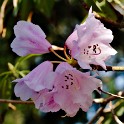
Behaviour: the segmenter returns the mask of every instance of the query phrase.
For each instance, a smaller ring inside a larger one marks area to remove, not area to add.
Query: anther
[[[71,85],[73,85],[73,82],[71,82]]]
[[[92,46],[88,46],[89,50]]]
[[[74,76],[72,74],[68,74],[72,77]]]
[[[66,85],[66,89],[69,89],[69,87],[70,86]]]
[[[65,75],[66,78],[69,79],[69,77]]]

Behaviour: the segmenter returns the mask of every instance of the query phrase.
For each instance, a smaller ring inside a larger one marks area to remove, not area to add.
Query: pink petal
[[[60,110],[60,106],[55,102],[53,97],[54,93],[55,92],[50,92],[46,89],[41,91],[40,92],[33,96],[33,100],[35,104],[35,107],[44,112],[50,112],[51,111],[52,112],[56,112]]]
[[[77,31],[78,30],[74,30],[74,31],[67,39],[65,43],[66,47],[67,45],[70,50],[73,48],[74,44],[73,42],[78,40]]]
[[[92,12],[92,8],[90,8],[88,16],[86,20],[83,24],[79,25],[76,25],[76,27],[74,31],[68,38],[65,43],[70,50],[71,52],[71,56],[77,60],[79,65],[83,68],[86,69],[91,69],[90,64],[96,64],[101,66],[105,69],[106,69],[105,62],[111,55],[114,55],[118,52],[112,48],[109,43],[111,43],[113,39],[112,31],[104,27],[104,25],[98,20],[97,20]]]
[[[51,83],[46,83],[46,80],[48,80],[47,77],[48,74],[49,76],[49,73],[53,71],[53,65],[50,61],[46,61],[44,62],[39,65],[34,69],[26,76],[24,77],[25,81],[25,82],[28,86],[29,87],[34,90],[37,91],[39,91],[45,88],[51,89],[53,88],[53,84],[52,83],[50,84]]]
[[[15,25],[14,30],[14,34],[15,32],[16,37],[11,44],[11,47],[14,52],[20,56],[24,56],[30,54],[40,54],[47,53],[49,52],[49,48],[52,47],[51,44],[44,38],[46,37],[45,34],[39,26],[29,22],[24,21],[20,21],[16,24],[18,25]],[[22,30],[23,28],[23,32]]]
[[[47,61],[44,62],[39,65],[34,69],[27,75],[23,78],[20,79],[23,80],[24,83],[31,89],[35,91],[39,91],[44,89],[46,88],[51,89],[53,88],[53,84],[49,81],[48,82],[47,75],[53,71],[53,66],[51,62]],[[46,83],[47,82],[49,83]]]
[[[75,68],[72,68],[72,66],[66,62],[61,62],[57,67],[55,71],[55,72],[60,73],[62,73],[67,70],[71,70]]]
[[[54,98],[55,102],[59,104],[61,108],[62,109],[66,112],[68,116],[72,116],[76,114],[80,107],[85,111],[87,111],[92,104],[93,99],[92,98],[92,93],[93,91],[98,89],[98,87],[101,87],[101,82],[100,80],[93,77],[89,76],[89,73],[83,73],[77,70],[71,66],[67,63],[63,62],[64,63],[59,64],[56,70],[55,71],[58,75],[55,80],[54,87],[56,91],[55,95],[54,93]]]
[[[16,79],[15,82],[19,82],[15,85],[14,90],[15,94],[18,98],[19,96],[21,100],[25,101],[32,97],[35,92],[26,85],[23,81],[24,80],[18,79]]]

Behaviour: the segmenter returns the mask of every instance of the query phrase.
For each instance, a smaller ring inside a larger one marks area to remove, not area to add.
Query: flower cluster
[[[58,55],[55,51],[57,47],[52,45],[46,40],[46,36],[40,27],[29,22],[19,21],[14,28],[14,32],[16,37],[12,43],[11,47],[14,52],[20,56],[24,56],[30,54],[42,54],[52,52],[64,61],[60,62],[53,72],[53,63],[49,61],[44,62],[39,65],[23,78],[12,81],[17,83],[14,88],[14,93],[15,91],[16,96],[21,98],[21,100],[27,100],[31,98],[34,102],[36,108],[44,112],[55,112],[61,109],[65,111],[67,116],[74,117],[80,108],[84,111],[87,111],[92,104],[93,99],[92,96],[92,92],[100,87],[101,87],[101,80],[100,80],[92,76],[90,76],[90,72],[84,73],[73,67],[75,65],[76,61],[82,69],[91,69],[90,64],[100,65],[106,70],[105,62],[110,56],[117,53],[110,45],[113,39],[113,36],[111,30],[105,28],[101,22],[95,18],[91,8],[88,15],[88,16],[85,22],[81,25],[77,25],[74,31],[67,39],[65,43],[64,51],[66,59]],[[70,51],[70,55],[67,55],[66,50],[67,47]]]

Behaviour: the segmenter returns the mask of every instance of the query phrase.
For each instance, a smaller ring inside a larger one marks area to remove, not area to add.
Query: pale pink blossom
[[[89,73],[83,73],[77,70],[67,63],[65,62],[61,62],[57,67],[55,71],[56,74],[57,72],[57,75],[54,82],[54,91],[56,91],[54,95],[54,101],[58,104],[60,105],[61,109],[65,111],[67,114],[65,115],[72,117],[76,114],[80,107],[83,111],[88,111],[89,108],[92,104],[93,99],[92,97],[92,93],[95,89],[96,91],[98,87],[101,87],[101,82],[100,80],[93,77],[89,76]]]
[[[104,26],[99,20],[95,19],[94,15],[92,12],[92,7],[89,12],[88,16],[86,20],[83,24],[79,25],[76,25],[76,27],[74,31],[68,38],[65,43],[68,48],[70,49],[72,57],[74,57],[78,62],[81,67],[85,69],[89,69],[90,68],[90,64],[94,64],[102,66],[105,70],[106,68],[105,64],[104,62],[112,55],[114,55],[118,52],[110,46],[111,41],[112,43],[113,38],[112,31],[104,27]]]
[[[29,99],[34,96],[35,92],[35,91],[31,89],[22,81],[20,80],[22,79],[17,79],[12,82],[19,82],[15,85],[14,90],[14,92],[17,97],[20,97],[21,100],[25,101]]]
[[[42,63],[33,70],[27,75],[23,78],[14,80],[13,82],[17,82],[14,89],[16,96],[19,97],[23,100],[27,100],[30,98],[34,101],[35,105],[36,108],[44,112],[55,112],[60,110],[61,109],[65,111],[67,116],[74,117],[80,108],[84,111],[88,111],[89,108],[92,104],[93,99],[92,97],[92,93],[93,91],[98,89],[98,87],[101,87],[101,82],[100,80],[90,76],[89,73],[83,73],[72,67],[72,66],[65,62],[60,63],[57,67],[55,71],[53,73],[53,67],[51,63],[52,62],[47,61]]]
[[[47,53],[49,52],[49,48],[51,48],[52,47],[50,43],[45,39],[46,37],[45,33],[43,31],[39,26],[34,24],[30,22],[22,21],[17,22],[17,25],[14,26],[14,32],[16,37],[11,44],[11,47],[14,52],[20,56],[24,56],[30,54],[40,54]]]
[[[14,80],[13,82],[17,82],[17,83],[14,88],[15,95],[18,97],[20,97],[20,99],[24,101],[30,99],[30,98],[34,101],[35,105],[36,108],[44,112],[55,112],[59,110],[60,108],[59,104],[58,104],[55,102],[53,97],[55,92],[52,91],[54,87],[53,83],[55,78],[53,71],[53,66],[51,62],[47,61],[45,61],[39,65],[23,78]]]
[[[50,61],[46,61],[42,63],[35,68],[28,74],[24,77],[23,78],[14,80],[13,82],[19,82],[17,83],[22,82],[25,84],[31,89],[35,91],[40,91],[46,88],[48,89],[52,89],[53,88],[53,84],[51,83],[50,83],[49,79],[50,79],[52,83],[53,78],[54,80],[53,76],[53,72],[52,74],[53,70],[53,65]],[[52,73],[51,77],[50,78],[49,74]],[[46,83],[47,82],[49,83]]]
[[[39,92],[35,94],[34,95],[32,98],[35,104],[35,107],[41,111],[44,112],[56,112],[60,110],[60,108],[59,104],[58,104],[54,101],[54,97],[53,97],[55,92],[51,91],[53,90],[43,89],[45,90],[42,90]]]

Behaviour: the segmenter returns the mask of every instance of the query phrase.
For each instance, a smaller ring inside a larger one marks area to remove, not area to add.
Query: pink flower
[[[39,65],[28,74],[23,78],[14,80],[13,82],[19,82],[17,83],[23,82],[25,84],[31,89],[35,91],[40,91],[46,88],[48,89],[52,89],[53,88],[53,84],[51,83],[53,79],[53,72],[52,74],[53,70],[53,65],[50,61],[46,61],[44,62]],[[51,78],[49,75],[52,73]],[[51,82],[49,80],[50,78]],[[49,78],[46,77],[48,76]]]
[[[11,47],[14,52],[20,56],[24,56],[30,54],[40,54],[47,53],[49,52],[49,48],[52,47],[50,43],[45,39],[46,37],[45,33],[43,31],[39,26],[34,24],[30,22],[23,21],[19,21],[14,27],[14,32],[16,36],[16,37],[11,44]]]
[[[55,74],[53,72],[53,66],[51,62],[47,61],[42,63],[33,70],[27,75],[23,78],[14,80],[13,82],[17,82],[17,83],[14,88],[14,91],[16,96],[19,97],[24,101],[29,99],[29,98],[33,99],[34,103],[35,103],[35,107],[44,112],[55,112],[59,110],[60,108],[60,106],[55,102],[53,98],[54,94],[53,90],[52,92],[54,85],[53,85]]]
[[[71,55],[76,59],[77,59],[80,66],[85,69],[89,69],[90,67],[89,63],[90,64],[93,64],[102,66],[105,70],[106,68],[105,63],[104,63],[111,55],[115,55],[117,52],[117,51],[113,49],[110,45],[113,39],[113,36],[111,30],[105,28],[104,26],[99,20],[95,19],[94,14],[90,11],[92,11],[92,7],[89,12],[89,14],[86,20],[83,24],[79,25],[77,25],[74,31],[68,38],[66,41],[66,45],[71,51]]]
[[[21,100],[25,101],[32,97],[33,95],[34,97],[35,91],[31,89],[23,82],[19,79],[17,79],[12,82],[19,82],[15,85],[14,90],[14,92],[17,97],[20,97]]]
[[[92,104],[93,99],[92,98],[92,93],[95,89],[96,91],[98,87],[101,87],[101,82],[100,80],[93,77],[89,76],[89,73],[83,73],[77,70],[71,66],[67,63],[66,62],[62,62],[62,63],[58,65],[55,71],[57,74],[57,75],[54,81],[54,90],[55,92],[54,97],[54,101],[58,104],[60,105],[61,109],[62,109],[68,114],[66,115],[72,117],[76,114],[80,107],[83,111],[87,111]]]
[[[43,89],[45,90],[42,90],[39,92],[35,94],[34,95],[32,98],[35,104],[35,107],[41,111],[46,112],[51,112],[49,111],[53,112],[56,112],[60,110],[60,108],[59,104],[58,104],[55,102],[53,97],[55,92],[54,93],[51,89],[51,91],[47,89]]]
[[[38,66],[27,75],[23,78],[14,80],[13,82],[17,82],[14,89],[16,96],[21,98],[23,100],[27,100],[30,98],[34,101],[35,105],[35,107],[44,112],[55,112],[60,110],[60,109],[64,110],[67,114],[67,116],[73,117],[77,112],[80,107],[83,111],[87,111],[92,104],[93,99],[92,98],[92,92],[98,88],[99,87],[101,87],[101,82],[100,80],[93,77],[89,76],[89,73],[83,73],[77,70],[67,63],[65,62],[60,63],[57,67],[54,73],[53,70],[53,66],[50,61],[45,61],[47,62],[44,62]]]

